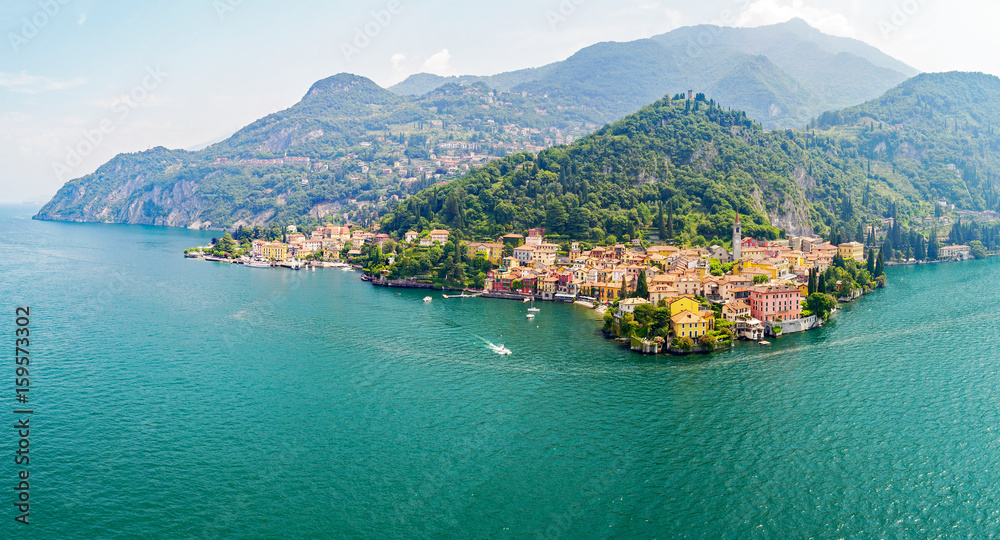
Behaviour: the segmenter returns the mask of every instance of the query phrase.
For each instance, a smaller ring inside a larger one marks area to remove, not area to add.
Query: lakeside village
[[[468,292],[486,298],[573,303],[597,310],[604,318],[603,334],[644,354],[676,354],[707,353],[732,348],[736,339],[765,343],[764,339],[821,327],[839,303],[850,302],[885,284],[885,253],[855,241],[834,245],[817,237],[793,237],[775,242],[744,238],[738,215],[733,226],[732,251],[716,245],[706,248],[686,248],[667,245],[643,245],[640,241],[582,249],[579,243],[559,245],[545,241],[544,229],[530,229],[525,236],[510,233],[491,243],[463,242],[459,235],[443,229],[406,233],[399,243],[387,235],[334,224],[316,228],[307,236],[290,225],[281,240],[253,237],[253,231],[240,227],[234,239],[229,233],[205,247],[188,250],[185,256],[258,267],[282,266],[293,269],[327,267],[366,269],[364,279],[376,286],[427,289],[455,289],[454,283],[463,283],[462,261],[480,274]],[[965,260],[973,257],[969,245],[939,247],[940,259]],[[429,275],[400,277],[402,263],[414,266],[408,274],[429,273],[440,261],[444,261],[437,279]],[[415,261],[412,251],[421,251],[425,254]]]

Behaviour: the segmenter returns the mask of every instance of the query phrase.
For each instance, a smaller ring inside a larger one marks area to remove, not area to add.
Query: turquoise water
[[[205,242],[212,233],[142,227],[34,222],[32,208],[0,208],[0,335],[11,348],[16,305],[32,308],[31,526],[13,523],[15,434],[9,427],[0,434],[0,538],[504,538],[543,537],[756,538],[987,537],[1000,535],[1000,402],[998,398],[1000,260],[891,270],[890,287],[846,308],[823,330],[780,339],[770,348],[748,345],[708,358],[684,360],[638,357],[600,338],[593,313],[575,306],[543,304],[535,322],[526,321],[521,304],[477,299],[421,301],[425,292],[373,289],[354,274],[330,269],[311,272],[253,269],[183,259],[182,249]],[[0,413],[13,425],[13,362],[0,363]],[[501,358],[485,342],[503,343],[515,353]]]

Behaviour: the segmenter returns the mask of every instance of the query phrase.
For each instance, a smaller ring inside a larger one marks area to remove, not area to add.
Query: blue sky
[[[424,70],[441,74],[489,74],[560,61],[583,47],[601,41],[627,41],[664,33],[681,26],[705,23],[751,26],[781,22],[798,15],[827,33],[861,39],[923,71],[969,70],[1000,74],[993,23],[1000,18],[1000,3],[968,0],[705,0],[700,2],[661,0],[510,0],[490,3],[450,0],[384,0],[370,1],[176,0],[165,2],[110,0],[4,0],[0,10],[0,203],[44,202],[67,180],[89,173],[118,153],[140,151],[155,146],[189,148],[216,140],[265,115],[294,105],[314,81],[343,71],[366,75],[385,87]],[[366,27],[376,36],[357,48],[355,36]],[[73,158],[67,151],[90,139],[86,154]]]

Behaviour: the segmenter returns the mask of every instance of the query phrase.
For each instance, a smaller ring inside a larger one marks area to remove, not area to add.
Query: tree
[[[623,276],[621,289],[619,293],[619,298],[624,299],[628,298],[629,296],[628,286],[628,282],[627,278]]]
[[[656,225],[657,225],[658,233],[661,241],[666,241],[667,237],[667,234],[662,201],[659,205],[659,207]]]
[[[769,283],[770,281],[770,277],[766,275],[758,275],[754,277],[753,283],[756,285]]]
[[[988,256],[985,248],[982,242],[978,240],[974,240],[969,243],[971,250],[972,256],[977,259],[984,259]]]
[[[634,318],[636,322],[648,328],[653,326],[656,321],[657,309],[651,304],[642,304],[635,307],[634,312]]]
[[[645,271],[640,271],[639,273],[638,280],[635,293],[633,293],[632,297],[637,298],[647,298],[649,294],[646,276]]]
[[[604,315],[604,322],[603,331],[609,334],[614,331],[614,317],[610,310],[607,310]]]
[[[671,240],[674,236],[674,231],[673,208],[673,202],[671,201],[668,205],[667,231],[667,237]]]
[[[927,260],[934,261],[938,260],[940,256],[939,251],[940,245],[938,239],[938,232],[936,228],[932,231],[930,240],[928,245],[927,256]]]
[[[618,336],[623,338],[630,337],[635,331],[637,326],[633,315],[626,313],[620,318],[618,325],[619,327],[618,332]]]
[[[229,232],[226,232],[223,237],[216,242],[214,250],[218,256],[231,256],[237,246]]]
[[[806,300],[806,308],[814,314],[825,320],[829,317],[830,314],[837,304],[836,300],[828,294],[819,293],[809,294]]]
[[[568,221],[568,215],[563,204],[558,200],[554,200],[548,207],[546,215],[546,226],[548,230],[554,233],[561,234],[564,232]]]

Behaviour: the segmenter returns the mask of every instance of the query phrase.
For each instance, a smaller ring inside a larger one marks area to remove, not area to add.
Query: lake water
[[[988,537],[1000,535],[999,260],[889,270],[889,287],[845,308],[823,330],[778,339],[771,348],[743,343],[733,351],[686,360],[639,357],[600,338],[594,313],[576,306],[541,304],[537,320],[528,321],[522,304],[479,299],[421,301],[427,292],[374,289],[352,272],[261,269],[186,260],[182,249],[207,242],[213,233],[145,227],[31,222],[32,207],[0,208],[0,338],[12,350],[15,306],[31,307],[31,526],[14,524],[14,364],[9,357],[0,365],[2,420],[0,482],[0,537],[43,538],[503,538],[544,537],[755,538]],[[515,354],[499,357],[486,343],[504,343]]]

